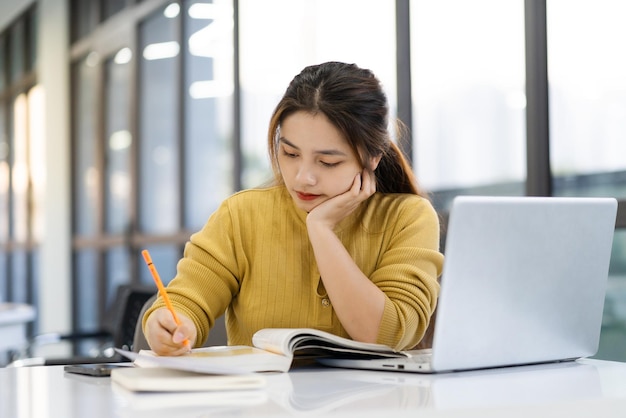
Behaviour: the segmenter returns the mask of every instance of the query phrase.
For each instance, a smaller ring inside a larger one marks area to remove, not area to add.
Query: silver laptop
[[[375,360],[326,359],[322,363],[334,367],[434,373],[572,360],[595,355],[598,347],[618,201],[612,198],[508,197],[459,196],[453,201],[446,239],[445,256],[432,350],[410,352],[411,358]]]

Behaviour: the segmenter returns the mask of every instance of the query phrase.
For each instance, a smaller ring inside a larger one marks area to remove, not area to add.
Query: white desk
[[[268,387],[257,391],[186,394],[131,394],[112,384],[109,378],[97,378],[65,374],[61,365],[0,369],[0,417],[23,418],[40,418],[53,417],[74,418],[127,417],[131,418],[184,417],[281,417],[304,416],[345,417],[536,417],[626,417],[626,363],[583,360],[577,362],[429,376],[391,372],[372,372],[332,369],[297,369],[289,373],[267,375]]]
[[[9,350],[18,350],[23,348],[26,343],[26,327],[28,323],[34,320],[35,316],[35,311],[32,306],[23,304],[7,303],[0,303],[0,367],[5,363],[5,353]]]

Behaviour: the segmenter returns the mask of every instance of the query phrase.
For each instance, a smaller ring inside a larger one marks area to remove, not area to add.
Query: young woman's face
[[[330,123],[325,115],[320,113],[314,115],[301,111],[288,116],[281,125],[278,148],[278,161],[283,180],[297,207],[308,212],[323,202],[349,190],[357,174],[362,171],[361,163],[356,157],[342,134]]]

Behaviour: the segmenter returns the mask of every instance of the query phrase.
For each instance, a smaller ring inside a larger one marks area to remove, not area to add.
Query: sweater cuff
[[[378,334],[378,343],[386,345],[397,350],[401,350],[405,348],[403,345],[403,336],[398,334],[400,332],[397,321],[397,314],[394,305],[388,297],[385,297],[385,303]]]

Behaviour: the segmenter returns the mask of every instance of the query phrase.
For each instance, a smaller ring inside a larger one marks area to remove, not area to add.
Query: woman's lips
[[[304,193],[300,192],[296,192],[297,197],[301,200],[306,201],[310,201],[315,199],[319,197],[319,195],[313,194]]]

